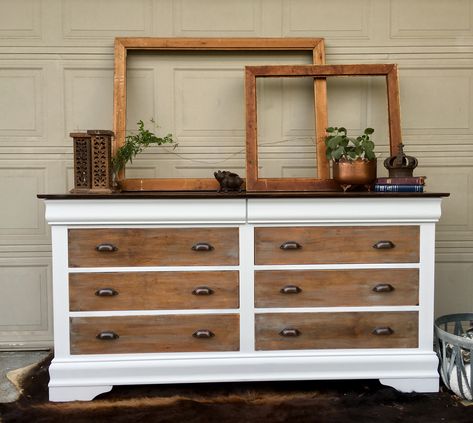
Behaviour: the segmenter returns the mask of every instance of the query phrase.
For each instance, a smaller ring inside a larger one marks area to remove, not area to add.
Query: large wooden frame
[[[334,76],[385,76],[387,85],[388,114],[390,141],[390,154],[397,154],[399,145],[402,141],[401,136],[399,91],[397,64],[358,64],[356,65],[289,65],[267,66],[249,66],[245,67],[246,119],[247,124],[246,131],[246,154],[247,158],[246,181],[246,191],[321,191],[333,189],[332,181],[323,179],[328,176],[319,170],[319,179],[303,178],[258,178],[258,159],[256,93],[256,78],[279,77],[305,77],[324,78]],[[319,147],[319,142],[324,143],[325,131],[328,123],[326,96],[316,97],[316,138]],[[318,149],[318,157],[322,152],[325,159],[325,148]]]
[[[114,128],[115,136],[112,150],[114,155],[118,148],[124,144],[126,129],[126,59],[128,50],[141,51],[147,50],[158,51],[312,51],[313,63],[318,64],[325,64],[324,42],[323,38],[115,38],[114,109]],[[179,190],[216,190],[220,186],[214,178],[205,179],[199,178],[155,179],[125,179],[125,173],[123,169],[118,178],[123,189],[128,191]],[[324,79],[314,80],[314,90],[315,96],[323,104],[326,97],[326,84]],[[329,165],[325,158],[325,154],[317,154],[318,173],[324,177],[329,178]],[[317,110],[317,104],[315,118],[318,125],[324,125],[322,120],[319,124],[319,119],[324,116],[324,110]],[[317,145],[324,148],[323,138],[317,140]]]

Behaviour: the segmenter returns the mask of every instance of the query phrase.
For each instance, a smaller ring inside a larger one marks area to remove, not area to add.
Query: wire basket
[[[473,382],[473,368],[471,364],[471,359],[473,351],[473,313],[464,313],[462,314],[454,314],[442,316],[435,320],[435,332],[436,348],[440,363],[440,374],[445,385],[458,396],[470,401],[473,399],[472,380]]]

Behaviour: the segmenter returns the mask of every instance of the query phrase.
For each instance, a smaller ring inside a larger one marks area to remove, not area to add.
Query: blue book
[[[388,184],[375,184],[374,187],[374,191],[377,192],[422,192],[424,191],[424,187],[423,185],[415,184],[404,185]]]

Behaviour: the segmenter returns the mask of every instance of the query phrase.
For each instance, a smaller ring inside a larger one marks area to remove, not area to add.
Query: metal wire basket
[[[465,313],[461,314],[453,314],[440,317],[435,320],[435,332],[436,348],[440,363],[440,374],[445,385],[457,395],[467,400],[471,401],[473,397],[472,383],[473,379],[473,367],[471,364],[471,360],[473,349],[473,313]]]

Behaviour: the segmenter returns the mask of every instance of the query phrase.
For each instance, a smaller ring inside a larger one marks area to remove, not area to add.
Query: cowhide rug
[[[283,422],[300,423],[308,422],[327,423],[411,422],[422,423],[473,423],[473,407],[466,407],[455,397],[446,391],[435,394],[404,394],[383,386],[376,381],[338,381],[282,382],[130,386],[115,387],[111,392],[104,394],[89,402],[50,403],[47,392],[49,357],[29,370],[21,380],[22,395],[17,402],[0,405],[0,422],[5,423],[31,422],[36,423],[56,422],[75,423],[106,422],[113,423],[129,422],[240,423],[254,422],[263,423]]]

